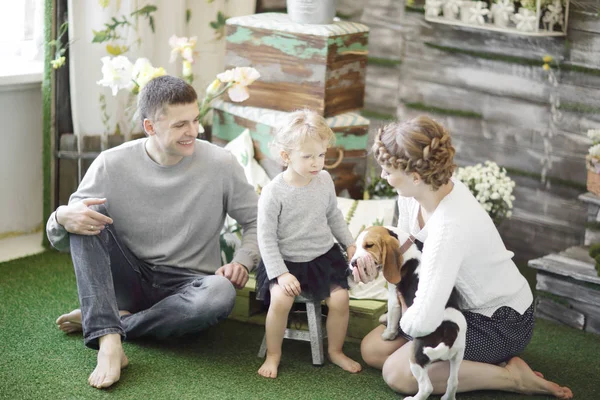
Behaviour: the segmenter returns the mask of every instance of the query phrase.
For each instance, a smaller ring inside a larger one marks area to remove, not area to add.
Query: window
[[[29,76],[25,81],[41,80],[43,53],[43,0],[0,0],[0,60],[0,83],[18,83],[19,79],[13,79],[19,76]],[[7,76],[11,78],[6,81]]]

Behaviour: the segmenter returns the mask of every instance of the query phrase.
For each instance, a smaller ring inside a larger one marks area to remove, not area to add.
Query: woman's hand
[[[293,297],[300,295],[301,291],[300,283],[295,276],[288,272],[287,272],[277,277],[277,281],[279,285],[284,291],[288,296]]]

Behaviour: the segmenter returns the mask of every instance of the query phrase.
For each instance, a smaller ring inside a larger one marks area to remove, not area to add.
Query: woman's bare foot
[[[567,387],[562,387],[555,383],[544,379],[539,373],[537,374],[531,369],[525,361],[518,357],[513,357],[507,364],[505,368],[510,372],[515,382],[517,390],[522,393],[529,394],[549,394],[561,399],[569,399],[573,398],[572,391]]]
[[[267,354],[266,358],[262,366],[258,369],[258,374],[264,377],[271,378],[276,378],[277,376],[281,355],[271,355]]]
[[[121,342],[121,338],[119,334],[109,334],[100,338],[100,347],[97,358],[97,366],[88,378],[88,383],[92,386],[98,388],[106,388],[117,382],[120,378],[121,369],[125,368],[128,364],[128,359],[123,350]]]
[[[61,315],[56,321],[57,326],[58,325],[59,329],[68,334],[76,332],[82,331],[82,324],[81,309],[75,309],[69,313]]]
[[[357,362],[353,360],[346,356],[343,352],[339,351],[340,352],[328,352],[330,361],[346,371],[353,373],[357,373],[362,370],[362,366]]]

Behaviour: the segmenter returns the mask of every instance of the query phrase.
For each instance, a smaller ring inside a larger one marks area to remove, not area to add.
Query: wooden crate
[[[372,330],[379,325],[379,317],[387,311],[387,302],[376,300],[362,300],[350,299],[350,315],[346,340],[358,342]],[[228,318],[238,321],[260,325],[265,325],[266,311],[261,301],[256,299],[255,285],[256,285],[255,279],[252,273],[249,280],[243,289],[238,289],[235,304],[232,312]],[[290,324],[293,324],[295,329],[308,329],[307,322],[292,318]],[[259,344],[256,344],[258,352]]]
[[[327,118],[327,122],[336,135],[336,145],[329,149],[326,158],[326,167],[334,179],[337,195],[347,189],[352,198],[362,199],[362,186],[365,176],[369,125],[371,121],[354,112],[349,112],[333,117]],[[221,101],[215,101],[213,111],[212,140],[219,143],[228,142],[234,139],[246,129],[249,130],[255,144],[256,157],[259,161],[262,157],[268,158],[273,163],[277,162],[277,155],[271,154],[269,143],[278,123],[287,113],[280,111],[238,105]]]
[[[226,67],[249,66],[256,68],[262,76],[249,87],[250,97],[243,104],[248,106],[286,111],[307,107],[315,110],[325,116],[333,116],[352,110],[357,110],[363,107],[367,58],[368,27],[354,22],[339,21],[329,25],[317,25],[299,24],[291,22],[286,14],[276,13],[264,13],[227,19],[227,33],[225,63]]]
[[[600,278],[595,268],[595,260],[588,255],[589,247],[575,246],[560,252],[529,261],[528,265],[536,270],[536,305],[535,316],[559,322],[580,330],[600,334]]]

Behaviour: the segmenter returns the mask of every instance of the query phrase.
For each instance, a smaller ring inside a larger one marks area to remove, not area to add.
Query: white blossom
[[[512,193],[516,183],[508,176],[505,169],[501,168],[495,163],[487,160],[484,164],[480,164],[459,168],[456,172],[456,178],[466,185],[483,208],[488,213],[495,223],[499,223],[503,218],[511,218],[514,197]]]

